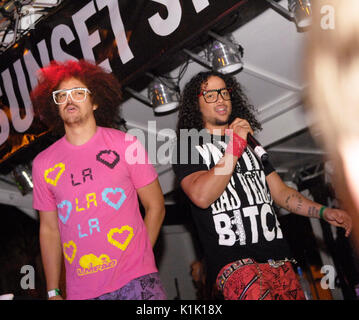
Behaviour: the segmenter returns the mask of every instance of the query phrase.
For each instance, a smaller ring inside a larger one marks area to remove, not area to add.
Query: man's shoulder
[[[105,127],[101,127],[101,128],[103,135],[106,135],[112,138],[119,139],[119,141],[121,141],[125,140],[128,133],[125,132],[118,129]]]
[[[188,152],[196,150],[197,151],[203,147],[203,145],[205,145],[212,144],[214,140],[221,140],[221,139],[217,137],[212,135],[206,131],[204,130],[199,131],[194,129],[191,130],[183,132],[182,131],[180,135],[176,134],[178,135],[174,141],[174,145],[175,145],[178,152]]]

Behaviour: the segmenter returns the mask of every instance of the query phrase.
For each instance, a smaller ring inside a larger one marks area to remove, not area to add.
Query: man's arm
[[[43,265],[46,278],[47,288],[48,291],[57,288],[59,288],[59,284],[61,272],[62,258],[62,251],[57,215],[57,211],[47,211],[49,212],[40,211],[40,245]],[[49,300],[59,300],[63,298],[60,296],[55,296]]]
[[[195,205],[203,209],[207,208],[220,197],[230,180],[239,157],[231,151],[229,153],[227,149],[224,155],[214,167],[207,171],[199,171],[191,174],[182,179],[181,184],[182,189]],[[239,118],[236,118],[229,126],[229,133],[231,132],[246,141],[248,132],[254,134],[247,120]],[[232,143],[240,143],[239,141],[235,141]]]
[[[215,166],[208,171],[201,171],[195,172],[183,178],[180,184],[183,190],[192,202],[197,206],[203,209],[208,208],[214,201],[218,199],[225,189],[230,180],[238,158],[230,154],[225,154]]]
[[[322,205],[304,197],[301,193],[285,184],[276,172],[273,172],[266,177],[266,179],[274,202],[281,207],[293,213],[313,218],[319,218],[319,212]],[[329,223],[335,226],[342,227],[346,230],[346,236],[349,236],[352,228],[352,221],[350,216],[343,210],[330,208],[326,208],[324,211],[324,219]]]
[[[144,221],[152,246],[153,247],[158,237],[160,230],[162,224],[164,219],[165,213],[164,199],[163,194],[157,178],[155,181],[148,185],[138,189],[137,190],[138,195],[143,206],[145,210],[145,216]]]

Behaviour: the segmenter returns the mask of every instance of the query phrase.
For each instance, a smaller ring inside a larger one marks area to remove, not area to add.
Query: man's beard
[[[64,114],[64,116],[59,115],[62,119],[65,125],[71,126],[72,125],[81,123],[83,120],[83,116],[81,114],[73,115],[68,115]],[[76,104],[72,103],[72,105],[79,109],[79,108]],[[67,107],[66,105],[66,107],[65,110]]]
[[[223,120],[216,118],[212,119],[212,125],[219,126],[224,126],[229,124],[230,116],[229,114],[225,120]]]
[[[215,125],[218,126],[223,126],[229,124],[229,116],[227,120],[222,120],[224,121],[217,119],[215,119]]]

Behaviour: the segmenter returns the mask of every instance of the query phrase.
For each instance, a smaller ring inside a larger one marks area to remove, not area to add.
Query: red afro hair
[[[70,78],[75,78],[84,83],[91,92],[92,103],[98,105],[98,108],[94,114],[97,126],[113,127],[125,129],[124,120],[120,117],[119,108],[122,101],[122,97],[121,86],[119,82],[112,74],[107,72],[100,67],[84,60],[74,61],[70,60],[65,62],[52,61],[49,66],[40,69],[38,79],[38,85],[31,93],[31,100],[34,108],[35,114],[55,135],[64,135],[64,127],[63,122],[58,113],[58,107],[54,102],[52,96],[52,92],[58,89],[61,82]]]

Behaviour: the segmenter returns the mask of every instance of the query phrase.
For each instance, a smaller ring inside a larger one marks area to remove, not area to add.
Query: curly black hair
[[[38,86],[31,92],[31,98],[35,114],[50,130],[55,135],[61,135],[65,134],[63,121],[59,115],[58,106],[54,103],[51,92],[56,91],[62,81],[71,78],[75,78],[84,83],[91,93],[91,98],[93,103],[99,105],[94,114],[97,126],[119,128],[126,132],[125,121],[119,116],[119,107],[122,101],[122,94],[120,82],[112,74],[107,72],[100,67],[85,60],[73,61],[70,60],[65,62],[52,61],[49,66],[40,69]]]
[[[240,85],[233,76],[224,74],[214,71],[209,71],[205,72],[201,72],[196,75],[186,84],[181,96],[179,106],[179,116],[177,126],[177,135],[180,129],[195,129],[200,130],[204,128],[204,124],[199,105],[198,96],[201,91],[201,85],[206,82],[212,76],[220,77],[225,83],[227,88],[231,88],[231,92],[232,112],[229,119],[229,124],[237,117],[247,120],[254,131],[262,129],[260,122],[256,118],[254,114],[256,110],[253,105],[250,104]]]

